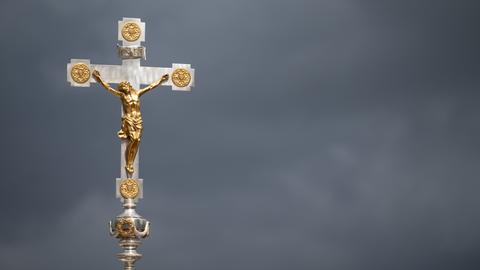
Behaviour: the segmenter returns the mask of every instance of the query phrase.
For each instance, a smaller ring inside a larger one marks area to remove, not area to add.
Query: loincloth
[[[131,117],[133,116],[124,115],[122,118],[122,128],[123,132],[127,135],[127,137],[134,139],[138,139],[140,138],[143,127],[143,121],[141,117],[142,116]]]

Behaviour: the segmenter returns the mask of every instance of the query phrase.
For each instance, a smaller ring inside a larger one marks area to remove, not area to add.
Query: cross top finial
[[[122,59],[137,59],[139,58],[146,59],[146,49],[143,45],[142,47],[140,43],[145,41],[145,23],[137,18],[124,18],[120,21],[118,21],[118,40],[122,42],[122,44],[117,46],[118,52],[118,56]]]
[[[118,40],[121,41],[123,46],[140,46],[141,42],[145,42],[145,23],[138,18],[124,18],[120,21],[118,21]]]

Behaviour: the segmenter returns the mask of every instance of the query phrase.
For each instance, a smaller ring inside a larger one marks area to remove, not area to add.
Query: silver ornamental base
[[[133,270],[135,262],[141,258],[142,256],[137,250],[141,243],[141,239],[147,237],[150,232],[150,222],[139,215],[135,210],[136,206],[136,202],[141,196],[141,192],[139,192],[139,196],[135,199],[127,198],[129,199],[122,198],[124,211],[113,220],[109,222],[109,229],[110,235],[119,239],[119,246],[124,250],[116,256],[123,262],[125,270]],[[142,191],[142,181],[137,179],[138,189]],[[119,183],[119,179],[117,179],[117,195],[118,197]]]

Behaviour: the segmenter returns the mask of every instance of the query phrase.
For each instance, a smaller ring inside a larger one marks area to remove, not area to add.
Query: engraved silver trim
[[[122,46],[117,44],[117,50],[118,56],[122,59],[138,59],[140,58],[145,60],[146,58],[146,48],[143,46],[134,46],[136,47],[128,46]]]

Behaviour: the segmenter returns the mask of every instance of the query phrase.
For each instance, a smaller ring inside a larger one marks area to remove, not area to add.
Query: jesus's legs
[[[125,153],[126,164],[125,168],[128,173],[129,174],[133,174],[134,170],[134,166],[133,166],[135,158],[137,154],[140,141],[139,137],[136,139],[130,139],[128,142],[127,147]]]

